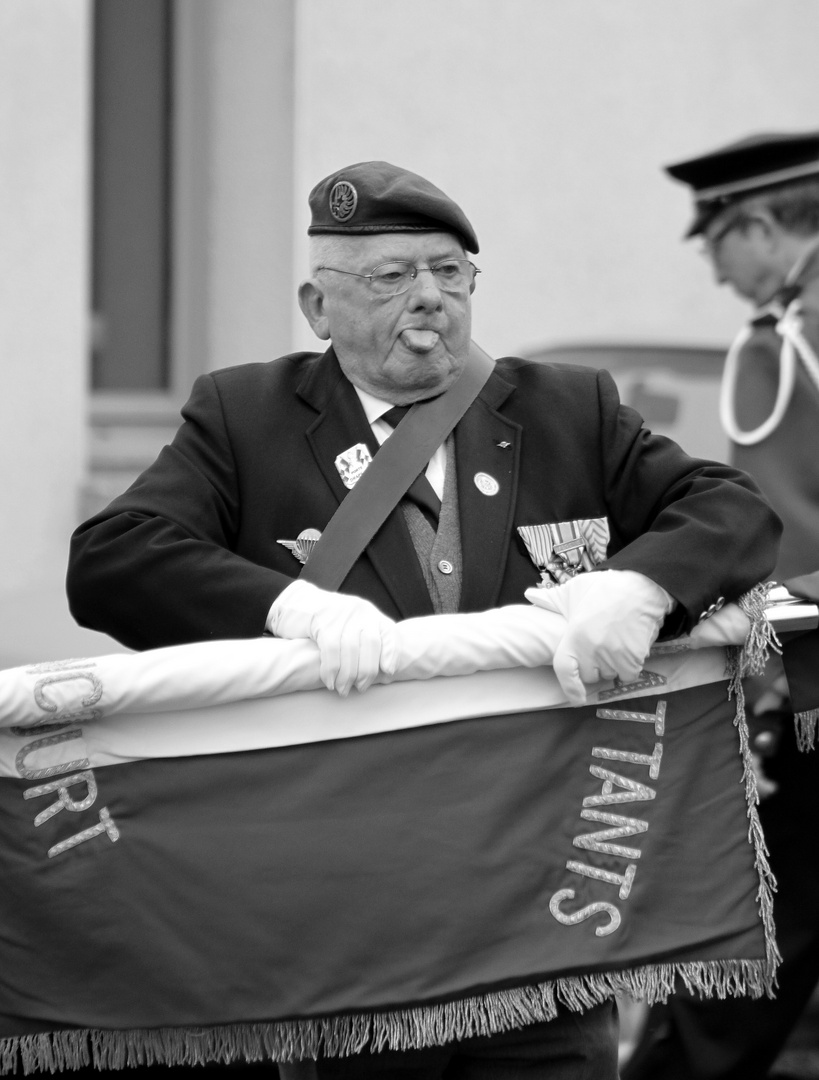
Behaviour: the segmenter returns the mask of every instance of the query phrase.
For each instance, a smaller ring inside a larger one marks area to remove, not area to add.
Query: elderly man
[[[483,368],[470,351],[470,307],[478,269],[467,255],[479,251],[475,232],[460,207],[426,179],[383,162],[366,162],[341,170],[319,183],[310,195],[311,273],[298,291],[301,308],[318,337],[333,343],[323,355],[304,353],[208,374],[197,380],[178,434],[133,487],[75,533],[68,578],[70,603],[77,619],[139,649],[196,640],[274,635],[313,638],[320,649],[323,681],[341,694],[366,689],[379,672],[391,671],[393,620],[426,614],[484,610],[521,601],[527,586],[553,584],[554,605],[569,621],[554,666],[570,700],[583,702],[586,685],[607,677],[634,681],[656,635],[684,629],[766,577],[774,564],[779,523],[750,480],[732,468],[687,457],[674,443],[646,432],[638,415],[622,405],[607,373],[548,366],[508,358]],[[617,1035],[615,1008],[607,1003],[515,1031],[409,1052],[365,1053],[317,1062],[320,1076],[511,1077],[523,1069],[541,1077],[616,1077]],[[355,494],[364,508],[387,497],[382,525],[376,518],[336,591],[298,576],[346,545],[359,520],[334,533],[334,517]],[[423,441],[430,447],[417,473],[400,482],[382,469],[392,438],[395,467]],[[392,409],[416,405],[402,421]]]

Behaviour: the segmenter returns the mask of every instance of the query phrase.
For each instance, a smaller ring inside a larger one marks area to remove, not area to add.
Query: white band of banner
[[[344,699],[320,686],[317,648],[310,642],[269,639],[209,643],[0,672],[0,716],[0,775],[20,778],[19,756],[26,746],[25,765],[31,771],[65,765],[67,751],[87,769],[134,760],[235,752],[357,737],[472,718],[565,707],[566,699],[546,659],[538,666],[520,667],[521,655],[530,661],[545,650],[540,636],[529,651],[512,648],[499,631],[498,611],[492,619],[470,616],[434,617],[472,620],[473,634],[432,642],[437,652],[431,661],[430,639],[417,632],[418,657],[402,669],[400,682],[375,686]],[[669,692],[726,679],[725,650],[719,648],[666,654],[649,658],[647,678],[630,686],[601,685],[589,694],[589,705]],[[80,710],[54,709],[50,695],[61,689],[65,698],[73,682],[75,701],[80,686],[86,703]],[[57,723],[72,732],[71,743],[50,741],[44,726]],[[221,688],[213,705],[203,699],[203,686]],[[32,708],[36,698],[54,711]],[[424,670],[436,671],[431,678],[418,673]],[[549,614],[524,607],[525,613]],[[13,696],[16,708],[5,707]],[[530,626],[547,624],[537,618]],[[44,681],[58,675],[61,681]]]

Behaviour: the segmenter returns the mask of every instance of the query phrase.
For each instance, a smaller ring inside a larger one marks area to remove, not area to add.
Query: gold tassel
[[[819,707],[794,714],[794,720],[797,743],[800,750],[806,752],[815,748],[817,727],[819,723]]]
[[[774,583],[760,583],[738,599],[738,605],[749,618],[751,625],[749,632],[739,654],[739,666],[738,673],[741,678],[759,674],[763,671],[772,651],[781,655],[781,644],[771,624],[765,616],[768,595]]]
[[[776,944],[773,917],[773,898],[777,885],[768,860],[769,853],[765,841],[758,812],[759,799],[746,716],[743,678],[762,673],[772,651],[781,655],[781,644],[765,615],[766,600],[773,583],[764,583],[756,586],[740,598],[738,603],[750,620],[751,625],[743,647],[727,647],[726,673],[729,677],[728,695],[736,700],[735,726],[738,732],[749,823],[749,839],[753,846],[759,882],[757,900],[766,943],[766,994],[771,998],[776,984],[776,971],[782,959]]]

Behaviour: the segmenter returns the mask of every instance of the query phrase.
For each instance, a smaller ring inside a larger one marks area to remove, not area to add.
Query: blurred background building
[[[171,436],[191,383],[198,372],[319,346],[298,311],[294,294],[306,262],[307,193],[316,180],[344,163],[382,157],[427,175],[464,205],[482,241],[473,334],[490,352],[535,354],[568,346],[573,359],[611,365],[626,397],[695,452],[723,453],[713,397],[720,354],[746,312],[738,300],[714,290],[709,271],[680,239],[689,213],[686,192],[663,177],[660,166],[755,130],[816,127],[819,78],[812,51],[819,32],[819,7],[810,0],[781,0],[775,21],[762,0],[585,0],[578,5],[559,0],[415,0],[412,6],[375,0],[0,0],[0,279],[1,285],[0,506],[0,597],[5,611],[23,615],[34,592],[60,596],[67,538],[78,520],[125,486]],[[51,649],[50,626],[63,620],[57,607],[44,611],[33,639],[16,618],[3,618],[0,655],[42,655]]]
[[[572,346],[574,359],[610,362],[600,347],[619,346],[610,363],[625,396],[643,409],[652,427],[673,432],[690,449],[719,457],[723,450],[714,401],[720,354],[745,314],[740,302],[714,289],[708,270],[681,239],[688,214],[687,194],[661,174],[662,165],[757,130],[818,127],[819,75],[814,56],[819,8],[812,0],[779,0],[775,19],[764,0],[505,0],[415,0],[411,6],[384,0],[0,0],[0,349],[1,663],[110,648],[111,642],[75,629],[61,601],[67,539],[76,522],[125,486],[171,436],[190,385],[198,372],[319,346],[298,311],[294,293],[306,263],[307,192],[318,179],[345,163],[382,157],[428,176],[464,205],[482,242],[473,334],[495,355]],[[673,346],[661,363],[643,347]]]
[[[320,346],[297,310],[294,291],[306,268],[307,192],[319,178],[347,163],[382,158],[426,175],[463,205],[481,240],[473,335],[491,353],[541,355],[610,366],[626,399],[692,452],[718,457],[726,451],[717,420],[716,391],[723,352],[747,311],[737,299],[714,288],[709,269],[681,239],[690,212],[686,191],[663,176],[661,166],[757,131],[819,128],[819,3],[808,0],[599,0],[344,0],[0,0],[0,666],[119,648],[107,638],[74,627],[61,591],[69,536],[78,521],[125,487],[171,437],[192,381],[201,372]]]

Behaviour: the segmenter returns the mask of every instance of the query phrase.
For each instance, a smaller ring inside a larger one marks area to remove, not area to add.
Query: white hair
[[[321,266],[338,266],[344,270],[350,263],[350,253],[354,248],[360,238],[356,236],[329,234],[319,234],[308,237],[308,250],[310,274],[315,275]]]
[[[362,238],[359,234],[346,235],[334,234],[316,234],[308,237],[308,250],[310,273],[314,277],[321,266],[334,266],[340,269],[352,268],[356,263],[355,254]],[[459,237],[452,233],[452,238],[458,243],[464,256],[466,252]]]

